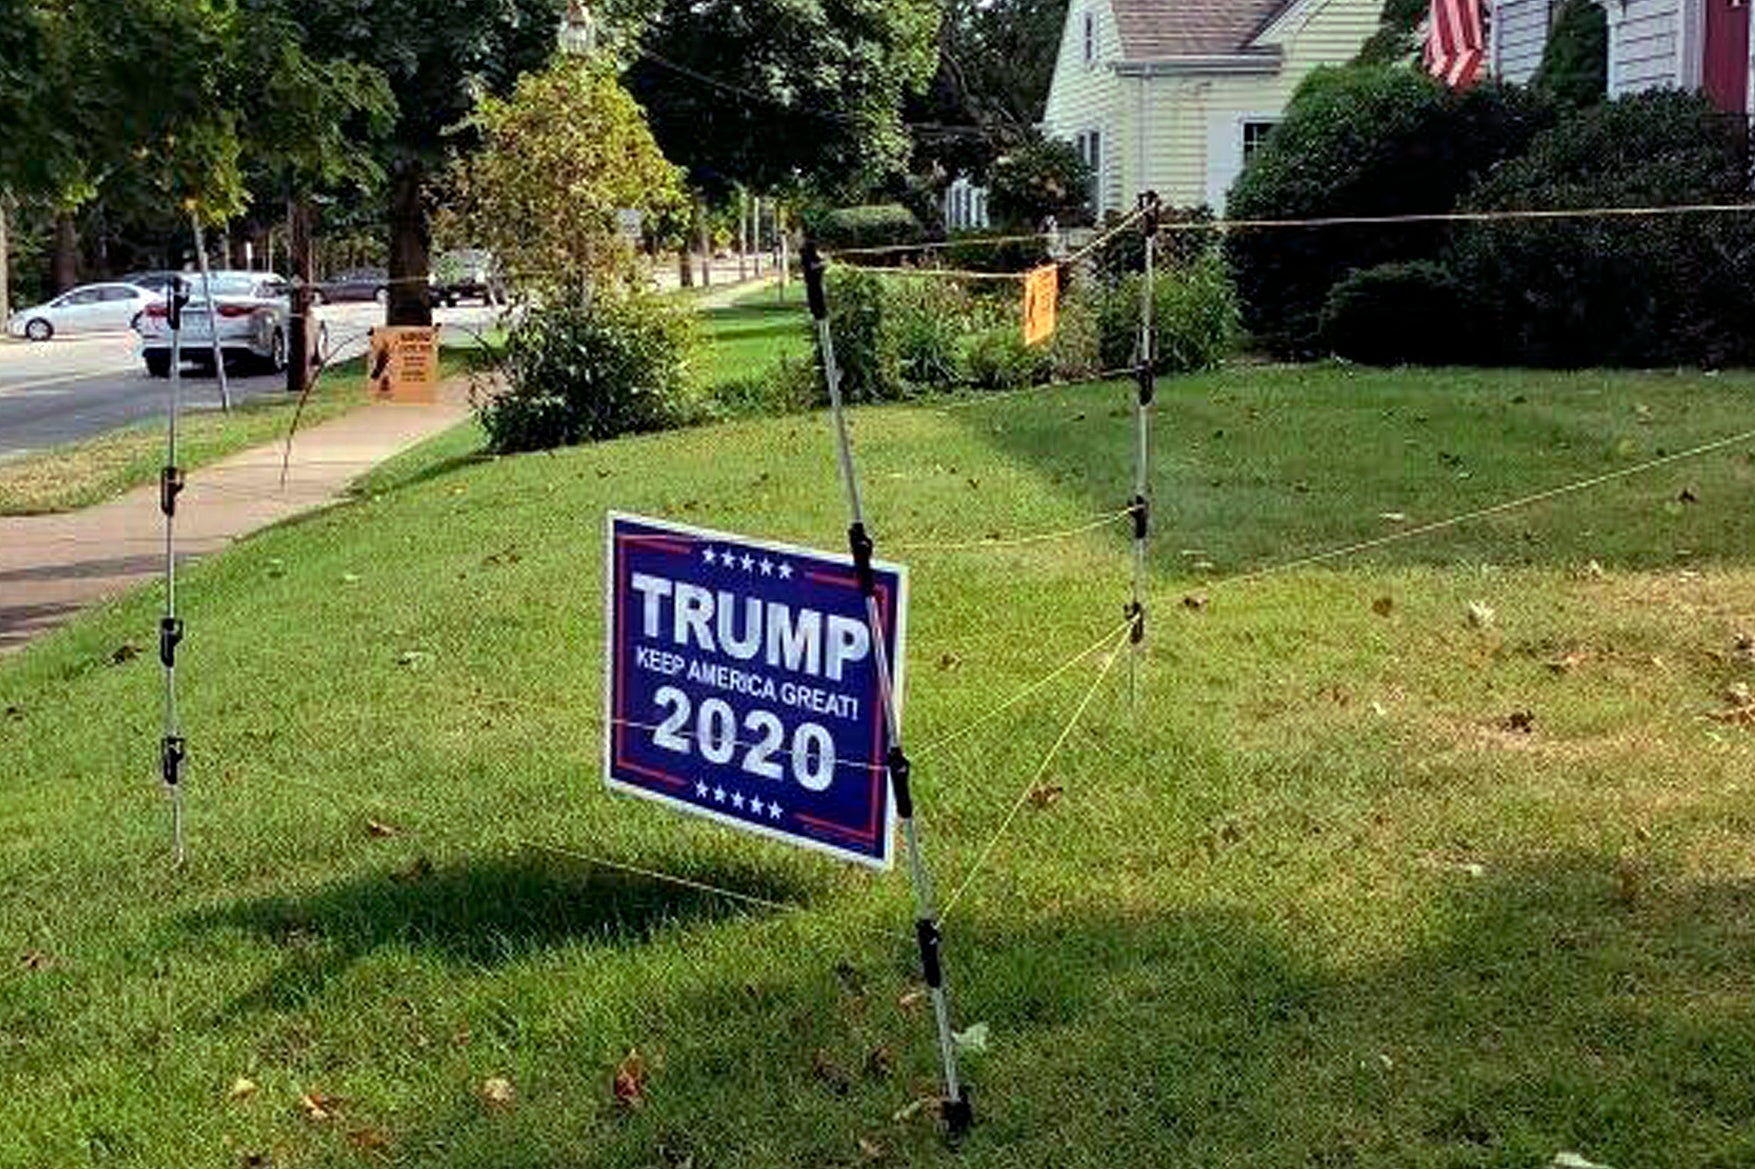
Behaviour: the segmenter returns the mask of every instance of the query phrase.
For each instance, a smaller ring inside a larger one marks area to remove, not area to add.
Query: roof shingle
[[[1124,61],[1196,55],[1237,53],[1246,49],[1257,34],[1293,0],[1111,0],[1121,42]]]

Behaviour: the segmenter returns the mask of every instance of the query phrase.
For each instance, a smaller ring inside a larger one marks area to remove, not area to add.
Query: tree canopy
[[[837,198],[860,194],[905,167],[911,144],[901,116],[905,98],[924,89],[935,68],[939,10],[934,0],[656,0],[655,8],[623,18],[627,87],[648,111],[656,138],[667,156],[685,166],[692,184],[720,196],[739,186],[773,191],[806,182]]]

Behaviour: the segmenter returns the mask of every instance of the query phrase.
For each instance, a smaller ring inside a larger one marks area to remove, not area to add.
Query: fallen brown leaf
[[[391,1137],[384,1130],[373,1127],[367,1127],[348,1132],[347,1139],[354,1147],[366,1151],[384,1151],[391,1145]]]
[[[898,1006],[904,1011],[913,1012],[919,1009],[927,997],[927,992],[922,989],[915,989],[904,993],[898,998]]]
[[[867,1054],[864,1066],[864,1072],[869,1078],[879,1079],[888,1078],[895,1070],[895,1056],[888,1046],[880,1045]]]
[[[935,1096],[923,1096],[912,1101],[894,1113],[892,1118],[895,1123],[904,1123],[915,1118],[923,1113],[940,1111],[942,1104],[941,1099]]]
[[[874,1161],[882,1159],[886,1153],[885,1147],[862,1136],[857,1142],[861,1154],[867,1161]]]
[[[645,1101],[646,1077],[646,1065],[637,1048],[632,1048],[616,1068],[612,1084],[612,1090],[615,1098],[620,1105],[631,1110],[643,1108]]]
[[[37,971],[45,969],[51,964],[51,958],[45,951],[38,949],[32,949],[25,952],[20,959],[20,965],[24,971]]]
[[[1392,614],[1394,607],[1394,599],[1389,596],[1380,596],[1372,602],[1372,612],[1381,617],[1388,617]]]
[[[132,642],[126,642],[113,651],[110,657],[111,663],[119,665],[127,662],[139,656],[141,652],[140,646]]]
[[[400,830],[393,826],[376,820],[368,820],[366,827],[367,834],[374,838],[386,838],[398,835]]]
[[[318,1123],[329,1120],[336,1106],[336,1101],[319,1093],[307,1092],[299,1097],[299,1106],[308,1120]]]
[[[232,1101],[239,1101],[248,1099],[256,1095],[258,1091],[258,1085],[253,1081],[244,1077],[238,1077],[227,1091],[226,1098]]]
[[[1185,596],[1182,601],[1183,607],[1190,610],[1197,611],[1207,608],[1209,603],[1209,597],[1202,593],[1193,593]]]
[[[502,1077],[490,1077],[482,1083],[479,1094],[483,1104],[491,1110],[501,1111],[510,1109],[515,1102],[515,1091],[511,1081]]]
[[[852,1078],[847,1071],[838,1064],[828,1052],[819,1048],[812,1054],[812,1074],[835,1095],[846,1095],[852,1085]]]
[[[1514,732],[1526,734],[1533,733],[1535,718],[1532,711],[1524,710],[1517,710],[1508,715],[1504,722],[1505,729]]]
[[[1064,791],[1063,785],[1045,784],[1036,787],[1031,790],[1028,797],[1031,804],[1038,809],[1046,809],[1058,802]]]

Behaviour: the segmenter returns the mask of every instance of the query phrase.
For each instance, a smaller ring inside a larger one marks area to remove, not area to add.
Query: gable
[[[1126,61],[1134,61],[1238,53],[1250,48],[1258,35],[1291,5],[1291,0],[1114,0],[1114,17]]]

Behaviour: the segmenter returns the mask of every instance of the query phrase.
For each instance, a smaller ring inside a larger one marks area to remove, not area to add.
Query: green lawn
[[[148,589],[0,664],[0,1165],[800,1166],[1545,1166],[1563,1149],[1621,1169],[1755,1164],[1755,884],[1749,716],[1726,719],[1726,690],[1755,676],[1737,635],[1755,629],[1755,441],[1337,561],[1245,582],[1237,575],[1755,429],[1755,377],[1360,371],[1251,368],[1164,383],[1157,425],[1151,628],[1135,715],[1121,662],[947,922],[947,967],[961,1024],[988,1023],[990,1049],[969,1059],[979,1125],[957,1155],[907,1106],[935,1083],[929,1022],[916,1003],[908,886],[603,793],[599,773],[601,515],[609,506],[835,548],[846,523],[822,416],[739,423],[483,463],[464,427],[371,476],[355,503],[268,531],[190,570],[179,593],[190,626],[178,674],[190,744],[188,869],[167,867],[167,808],[154,780],[160,677],[151,653],[114,660],[122,643],[148,644],[158,601]],[[1122,528],[1021,548],[942,550],[929,545],[1073,527],[1124,505],[1131,488],[1131,389],[1116,384],[859,411],[853,425],[879,549],[913,568],[907,713],[923,827],[944,894],[961,886],[1103,665],[1095,656],[950,746],[930,747],[1116,627],[1131,563]],[[569,856],[682,875],[797,909],[767,909]],[[618,1104],[611,1077],[632,1048],[644,1064],[640,1108]],[[514,1086],[509,1109],[479,1098],[490,1076]]]
[[[49,448],[0,465],[0,516],[42,514],[73,510],[100,502],[157,479],[165,458],[165,422],[161,419],[108,431],[93,438]],[[296,410],[296,398],[278,397],[242,401],[229,412],[206,410],[184,414],[180,428],[179,461],[186,470],[202,467],[249,448],[283,438]],[[367,404],[363,359],[353,359],[330,368],[307,403],[300,419],[301,428],[315,425]],[[464,356],[448,347],[441,357],[441,373],[448,377],[466,368]]]
[[[705,310],[702,315],[709,352],[704,379],[710,386],[759,374],[785,356],[801,360],[810,354],[809,319],[804,309],[802,284],[794,280],[783,294],[777,285],[768,285],[737,297],[731,304]]]

